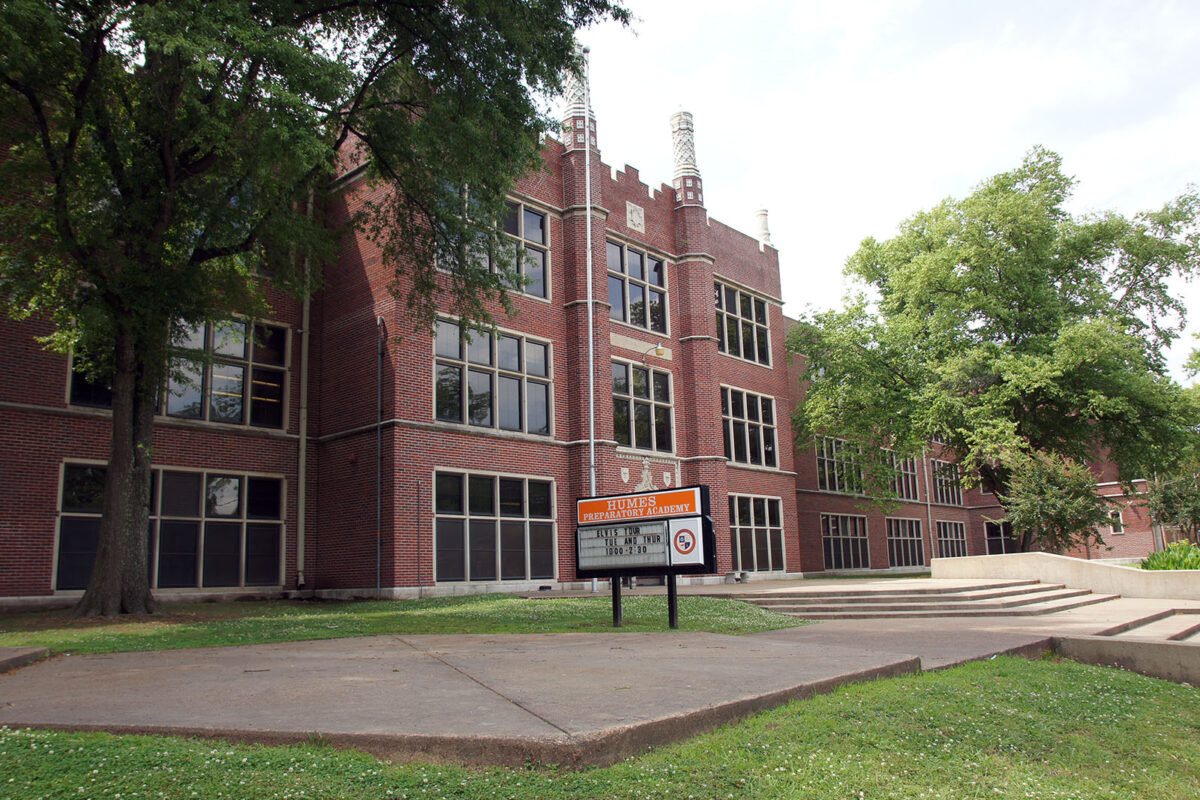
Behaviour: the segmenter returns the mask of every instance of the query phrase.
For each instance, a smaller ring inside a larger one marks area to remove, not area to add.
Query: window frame
[[[867,516],[861,515],[821,512],[820,517],[823,563],[824,570],[871,569]],[[852,521],[851,527],[858,531],[857,535],[846,536],[842,533],[844,522]],[[852,561],[859,561],[863,563],[847,565],[841,564],[831,566],[831,561],[842,561],[848,557]],[[838,519],[838,535],[833,535],[831,521]],[[845,542],[836,552],[831,543],[835,542]],[[835,552],[838,557],[833,559]]]
[[[610,321],[670,338],[670,315],[669,286],[670,262],[665,256],[661,256],[642,246],[606,237],[606,270]],[[633,306],[631,284],[643,291],[644,321],[640,323],[633,321]],[[660,293],[662,297],[661,328],[656,326],[651,304],[652,293]],[[629,268],[631,251],[641,257],[643,278],[632,276]],[[617,309],[612,300],[614,280],[622,285],[620,316],[615,316]],[[658,263],[662,273],[662,284],[655,284],[650,278],[652,261]],[[619,250],[619,270],[612,269],[612,247]]]
[[[903,567],[926,566],[921,518],[895,517],[885,517],[885,525],[889,567]],[[913,563],[896,563],[899,561],[908,561]]]
[[[934,459],[930,459],[931,470],[934,486],[933,501],[941,505],[956,506],[963,506],[963,493],[961,481],[961,473],[957,462]]]
[[[861,496],[865,494],[865,479],[861,462],[862,456],[861,448],[850,440],[828,436],[823,436],[814,451],[816,457],[818,489],[823,492]]]
[[[668,370],[661,370],[636,361],[618,358],[612,358],[611,362],[614,369],[620,367],[625,368],[627,392],[618,393],[614,374],[612,391],[614,408],[613,421],[613,435],[618,447],[644,452],[675,453],[675,422],[673,404],[675,393],[672,373]],[[649,446],[644,447],[638,444],[636,410],[638,405],[649,406]],[[666,411],[669,439],[666,450],[659,447],[659,420],[656,412],[661,409]],[[622,441],[617,432],[617,403],[624,403],[626,408],[626,431],[628,442]],[[635,395],[635,373],[640,370],[646,373],[647,397]],[[656,397],[656,375],[666,376],[668,400],[662,401]]]
[[[895,474],[892,480],[892,489],[898,499],[919,502],[919,488],[917,464],[917,459],[913,457],[901,458],[894,452],[886,449],[890,464]]]
[[[553,216],[549,210],[515,198],[506,201],[506,213],[504,223],[504,232],[518,249],[517,272],[523,279],[528,276],[524,255],[526,250],[533,250],[542,253],[542,279],[544,292],[539,294],[528,291],[525,282],[508,287],[524,296],[538,300],[551,301],[553,296],[551,284],[552,266],[551,262],[552,254],[551,220]],[[526,236],[525,213],[540,215],[543,221],[544,241],[539,242]],[[508,222],[510,213],[515,220],[515,231],[508,230]],[[494,272],[498,271],[496,264],[489,260],[489,269]]]
[[[714,278],[714,295],[717,330],[718,353],[770,368],[773,363],[770,317],[771,299],[720,278]],[[739,333],[737,352],[733,352],[728,343],[730,322],[735,323]],[[744,345],[748,326],[754,343],[754,357],[750,358],[745,355]],[[749,301],[750,312],[748,317],[742,311],[743,297]],[[758,319],[758,308],[762,307],[764,322]],[[729,308],[731,296],[734,308]],[[760,357],[765,352],[765,360]]]
[[[966,523],[958,521],[944,520],[935,520],[935,545],[939,558],[964,557],[969,556],[966,528]],[[948,535],[951,531],[954,535]],[[946,551],[952,551],[949,555]]]
[[[723,428],[725,456],[728,463],[744,467],[776,470],[780,469],[780,454],[778,442],[778,401],[773,395],[763,394],[723,384],[719,387]],[[738,449],[735,437],[737,424],[742,424],[742,441],[745,448],[745,460],[737,458]],[[742,416],[734,416],[734,392],[742,395]],[[752,443],[757,439],[760,462],[752,461]],[[754,398],[758,407],[755,418],[749,416],[750,398]],[[764,400],[769,402],[771,422],[763,422],[764,411],[769,407],[763,404]],[[773,463],[766,463],[768,452]],[[770,444],[768,448],[768,431]]]
[[[460,319],[437,317],[432,338],[432,416],[435,424],[458,426],[465,429],[552,439],[555,435],[554,400],[553,342],[517,332],[500,329],[483,333],[465,329]],[[487,375],[490,395],[487,424],[473,421],[471,405],[471,375]],[[503,425],[500,404],[502,380],[518,382],[520,429]],[[443,369],[457,370],[458,417],[454,419],[442,414]],[[530,384],[545,388],[545,431],[530,430]],[[438,328],[441,324],[457,328],[458,356],[439,353]],[[501,345],[505,339],[515,339],[518,343],[517,355],[518,367],[513,369],[502,365]],[[529,372],[530,345],[544,349],[545,375]],[[486,336],[488,341],[488,364],[472,360],[471,345],[479,336]]]
[[[783,535],[782,498],[778,496],[732,493],[728,495],[729,501],[729,526],[733,571],[760,572],[786,572],[786,549]],[[764,569],[759,566],[759,554],[764,548],[759,547],[761,536],[765,538],[768,566]],[[750,540],[749,551],[752,563],[749,567],[744,562],[743,554],[747,550],[743,537],[748,535]],[[746,501],[750,512],[750,519],[742,521],[739,501]],[[758,502],[762,501],[764,520],[759,520]],[[778,520],[777,524],[772,524],[772,515]]]

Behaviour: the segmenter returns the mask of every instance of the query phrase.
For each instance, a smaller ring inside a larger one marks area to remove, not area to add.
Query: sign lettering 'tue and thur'
[[[577,567],[581,575],[644,574],[711,571],[712,546],[704,543],[711,538],[711,521],[708,515],[706,487],[695,487],[627,495],[579,499],[577,503]]]

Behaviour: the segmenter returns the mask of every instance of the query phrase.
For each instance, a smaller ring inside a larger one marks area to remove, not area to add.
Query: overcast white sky
[[[904,219],[948,196],[962,197],[987,176],[1017,166],[1028,149],[1038,143],[1063,155],[1065,171],[1078,179],[1073,212],[1113,210],[1126,214],[1156,208],[1200,181],[1200,2],[1069,0],[974,2],[970,0],[739,0],[626,0],[638,19],[631,30],[612,25],[585,31],[579,38],[591,48],[591,88],[602,157],[613,166],[633,165],[652,188],[673,178],[669,116],[681,108],[695,115],[697,157],[710,216],[753,234],[756,208],[769,208],[772,239],[780,251],[785,314],[838,305],[844,289],[841,266],[866,235],[889,238]],[[1200,281],[1181,288],[1190,299],[1190,331],[1200,330]],[[1184,379],[1177,366],[1196,343],[1189,335],[1171,354],[1176,378]]]

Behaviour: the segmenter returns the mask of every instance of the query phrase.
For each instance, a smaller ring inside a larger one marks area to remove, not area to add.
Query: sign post
[[[667,575],[669,624],[672,629],[678,628],[677,589],[676,575],[681,574],[707,574],[715,571],[715,540],[707,486],[691,486],[667,490],[622,495],[582,498],[577,501],[576,573],[579,578],[608,577],[612,587],[614,628],[622,625],[621,578],[640,575]]]

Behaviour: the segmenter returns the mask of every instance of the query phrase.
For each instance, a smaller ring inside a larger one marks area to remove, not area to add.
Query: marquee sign
[[[715,570],[715,537],[709,512],[707,486],[694,486],[667,490],[581,499],[577,501],[577,575],[582,578],[610,576],[692,573],[707,573]]]

